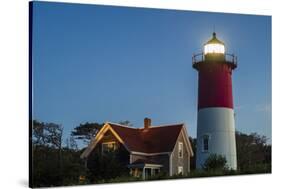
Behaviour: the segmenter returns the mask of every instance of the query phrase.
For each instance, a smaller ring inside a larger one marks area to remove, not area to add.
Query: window
[[[183,158],[183,144],[184,143],[180,142],[178,144],[178,156],[179,158]]]
[[[106,152],[113,151],[116,149],[116,143],[114,142],[104,142],[106,143],[102,143],[102,153]]]
[[[204,135],[203,138],[202,142],[203,144],[202,143],[203,147],[202,151],[204,152],[208,152],[209,150],[209,136],[208,135]]]
[[[182,166],[178,166],[178,174],[183,174],[183,167]]]

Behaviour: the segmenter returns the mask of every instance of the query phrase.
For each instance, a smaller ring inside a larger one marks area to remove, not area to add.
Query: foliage
[[[32,129],[32,144],[37,145],[43,145],[45,140],[44,135],[44,126],[45,126],[43,122],[40,122],[36,120],[33,120],[32,125],[31,123]]]
[[[33,153],[32,170],[33,171],[32,178],[32,187],[40,187],[53,186],[57,186],[62,184],[61,180],[62,180],[59,167],[59,162],[57,154],[58,154],[57,149],[55,149],[45,146],[41,145],[43,146],[33,146],[32,153]]]
[[[87,163],[88,171],[88,179],[94,183],[98,182],[100,180],[108,180],[116,178],[122,176],[129,176],[129,171],[127,167],[120,161],[122,154],[122,151],[118,150],[114,151],[110,151],[105,153],[96,152],[92,153],[88,159]]]
[[[69,139],[68,137],[65,141],[66,147],[73,150],[77,151],[78,150],[78,146],[77,142],[76,142],[74,137],[72,136],[71,135]]]
[[[61,148],[62,144],[62,139],[63,127],[60,125],[53,123],[48,123],[40,122],[36,120],[34,120],[33,123],[33,135],[32,140],[33,138],[33,144],[38,145],[42,145],[52,147],[59,149]]]
[[[171,178],[168,173],[169,172],[164,171],[160,171],[157,175],[150,176],[149,178],[146,178],[146,180],[161,180]],[[176,175],[174,176],[178,176],[180,175]],[[181,173],[180,176],[182,176]]]
[[[120,121],[119,124],[124,125],[130,127],[134,126],[133,125],[130,121],[126,120],[124,121]]]
[[[194,155],[195,156],[191,157],[190,162],[190,170],[195,170],[196,168],[196,153],[197,147],[196,142],[197,142],[196,138],[189,137],[189,142],[190,140],[191,145]]]
[[[95,184],[111,183],[129,182],[143,181],[143,179],[142,178],[134,177],[127,175],[121,175],[123,176],[114,177],[116,178],[106,179],[101,179],[96,181]]]
[[[239,170],[243,172],[243,171],[252,170],[252,167],[256,167],[261,165],[271,165],[271,145],[266,143],[267,140],[265,136],[261,136],[256,133],[253,133],[249,135],[240,132],[236,132],[236,140],[237,158],[237,162]]]
[[[98,132],[102,127],[105,124],[95,123],[91,123],[87,122],[83,124],[78,125],[80,126],[75,127],[73,131],[71,132],[71,136],[78,140],[82,140],[86,146],[87,145],[90,143],[91,139],[95,137]]]
[[[203,167],[203,169],[207,171],[222,170],[226,170],[228,169],[226,164],[227,162],[225,157],[221,155],[215,154],[210,154],[208,158],[205,161]]]
[[[52,123],[45,123],[34,120],[32,127],[32,187],[44,187],[53,186],[70,185],[74,185],[78,184],[80,175],[84,174],[84,167],[82,162],[80,158],[81,151],[74,149],[70,149],[69,146],[62,148],[62,137],[63,129],[60,125]]]
[[[79,177],[82,175],[86,175],[85,168],[83,161],[80,158],[81,151],[77,151],[67,148],[66,147],[63,151],[63,155],[62,173],[62,178],[63,185],[77,185],[79,181]]]

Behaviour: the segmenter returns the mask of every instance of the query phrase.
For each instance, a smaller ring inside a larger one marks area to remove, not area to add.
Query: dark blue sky
[[[33,108],[34,118],[46,122],[55,122],[63,125],[66,138],[74,127],[84,122],[118,122],[122,120],[129,120],[136,127],[143,126],[143,117],[150,117],[155,125],[183,122],[187,124],[189,133],[193,138],[196,134],[197,104],[197,73],[191,66],[191,54],[200,52],[204,43],[210,38],[214,27],[217,33],[217,37],[226,44],[226,51],[238,55],[238,67],[233,74],[233,84],[236,119],[236,129],[247,133],[256,132],[266,136],[271,139],[271,16],[262,16],[214,13],[138,8],[87,5],[58,3],[34,2],[33,47]]]

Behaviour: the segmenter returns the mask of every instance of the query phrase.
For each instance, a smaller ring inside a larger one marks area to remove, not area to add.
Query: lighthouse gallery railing
[[[197,54],[193,54],[192,59],[192,65],[193,65],[199,62],[205,61],[205,58],[204,53],[199,53]],[[231,63],[235,65],[236,68],[237,65],[237,56],[233,55],[235,54],[230,54],[226,53],[225,56],[225,61]]]

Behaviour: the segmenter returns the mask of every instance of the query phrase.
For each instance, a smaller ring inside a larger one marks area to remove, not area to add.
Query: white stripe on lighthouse
[[[210,108],[203,108],[198,111],[197,130],[197,154],[196,167],[198,168],[202,167],[203,164],[210,154],[219,154],[225,156],[227,163],[228,167],[235,170],[237,169],[236,145],[235,136],[235,130],[234,113],[233,109],[229,108],[214,107]],[[206,135],[209,139],[208,146],[208,151],[204,151],[203,146],[203,140]]]

